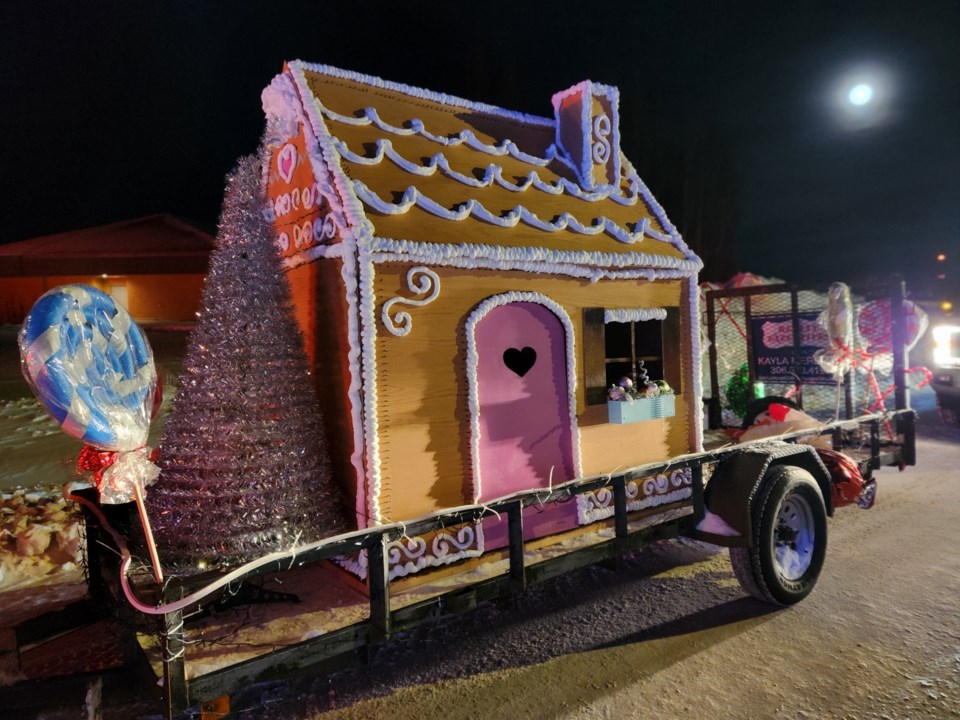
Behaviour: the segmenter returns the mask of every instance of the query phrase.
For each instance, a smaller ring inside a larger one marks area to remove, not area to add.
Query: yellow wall
[[[379,438],[382,481],[380,505],[384,520],[411,518],[440,507],[459,505],[472,497],[468,394],[465,361],[465,319],[483,299],[509,291],[541,292],[565,308],[574,327],[577,377],[577,411],[584,475],[590,475],[663,459],[691,450],[686,397],[678,397],[676,418],[624,425],[608,424],[605,405],[586,407],[584,398],[582,310],[587,307],[678,307],[681,294],[681,281],[590,281],[516,272],[498,272],[432,267],[440,278],[440,296],[425,307],[401,306],[413,317],[410,334],[397,338],[384,328],[380,315],[383,303],[390,298],[413,296],[406,284],[407,264],[389,263],[376,266],[375,282],[377,335],[376,346]],[[683,342],[683,378],[690,378],[689,339]],[[682,314],[681,338],[689,337],[689,319]],[[682,392],[691,393],[692,383],[686,382]]]

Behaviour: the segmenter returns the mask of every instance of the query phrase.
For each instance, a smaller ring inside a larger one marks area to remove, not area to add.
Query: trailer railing
[[[165,711],[171,718],[190,707],[252,683],[288,676],[307,670],[325,672],[343,667],[347,658],[361,659],[364,650],[429,619],[472,609],[479,603],[510,595],[582,567],[617,558],[648,543],[692,532],[704,516],[704,468],[739,452],[775,442],[803,443],[816,436],[831,435],[835,449],[843,448],[847,431],[868,429],[869,456],[860,464],[865,476],[882,464],[906,466],[915,464],[915,412],[902,409],[830,423],[817,428],[672,458],[668,461],[645,464],[606,475],[568,481],[549,488],[524,491],[488,502],[445,510],[408,522],[392,523],[345,534],[262,558],[229,572],[206,573],[169,579],[163,587],[140,586],[137,592],[160,598],[150,614],[162,615],[161,639]],[[361,551],[368,553],[369,619],[187,680],[185,616],[201,608],[215,586],[234,585],[250,578],[349,555]],[[391,609],[388,551],[392,542],[448,527],[506,516],[508,527],[507,572],[400,608]],[[613,537],[533,564],[526,563],[528,541],[523,538],[523,508],[566,500],[601,488],[613,491]],[[690,468],[692,487],[691,497],[662,507],[665,521],[631,528],[627,506],[626,483],[682,468]],[[895,424],[900,442],[881,444],[881,426]],[[687,511],[681,514],[669,510],[679,506]]]

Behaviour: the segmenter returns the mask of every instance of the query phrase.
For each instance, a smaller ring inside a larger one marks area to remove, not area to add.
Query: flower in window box
[[[640,396],[631,378],[627,377],[622,377],[617,384],[612,386],[608,391],[608,396],[610,400],[631,402],[636,398]]]
[[[655,382],[659,389],[661,395],[674,394],[674,390],[670,386],[665,380],[657,380]]]

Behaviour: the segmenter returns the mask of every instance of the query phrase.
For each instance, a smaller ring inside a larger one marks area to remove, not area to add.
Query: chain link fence
[[[783,397],[821,421],[850,418],[863,414],[906,406],[906,346],[922,334],[926,318],[914,304],[904,300],[903,282],[895,277],[882,284],[849,287],[850,306],[831,301],[830,287],[805,287],[794,284],[761,284],[748,287],[703,290],[701,312],[704,358],[704,389],[710,427],[740,426],[755,398]],[[836,332],[838,312],[849,312],[851,333],[846,336]],[[837,375],[829,371],[831,359],[840,370]]]

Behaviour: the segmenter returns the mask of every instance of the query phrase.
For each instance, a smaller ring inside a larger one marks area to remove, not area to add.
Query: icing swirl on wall
[[[421,307],[433,302],[440,294],[440,281],[438,275],[427,267],[416,266],[409,269],[406,277],[408,289],[416,295],[426,295],[422,300],[399,297],[392,298],[384,303],[381,313],[382,320],[384,325],[390,333],[396,336],[406,336],[412,330],[412,318],[408,312],[400,310],[391,316],[392,308],[398,304],[404,304],[416,307]]]

